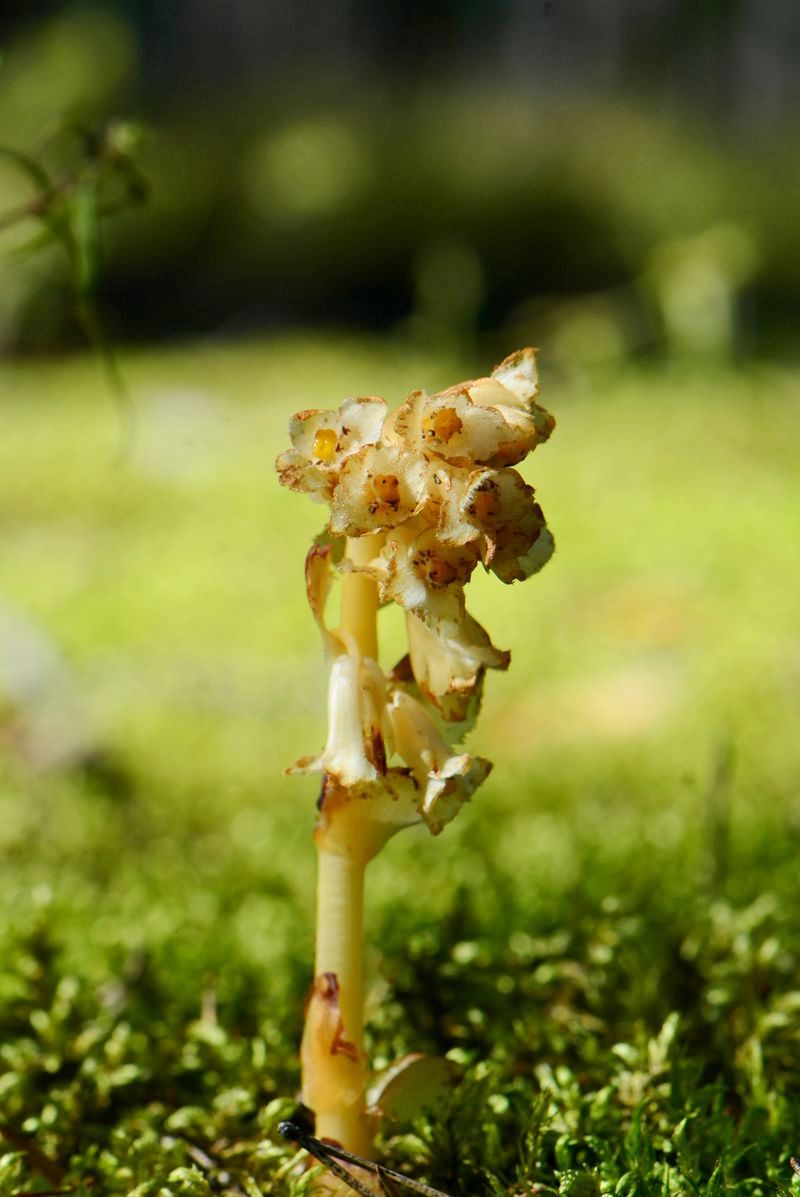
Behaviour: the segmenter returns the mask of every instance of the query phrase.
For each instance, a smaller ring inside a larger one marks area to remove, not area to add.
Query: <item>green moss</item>
[[[406,832],[369,866],[370,1051],[380,1065],[414,1049],[450,1054],[464,1075],[450,1102],[414,1124],[384,1127],[385,1160],[454,1193],[758,1194],[790,1187],[800,1086],[796,925],[799,891],[796,596],[798,592],[795,377],[763,369],[758,379],[675,368],[628,373],[587,396],[550,386],[546,395],[560,428],[528,467],[560,544],[556,561],[526,588],[475,584],[474,611],[514,657],[509,674],[492,678],[474,747],[497,762],[485,792],[438,841]],[[127,364],[138,416],[135,443],[120,461],[116,417],[92,362],[6,370],[3,377],[0,500],[3,518],[2,598],[60,650],[63,670],[41,698],[5,700],[0,778],[0,897],[9,913],[0,932],[0,1195],[37,1185],[122,1194],[297,1193],[306,1187],[276,1126],[296,1108],[298,1037],[311,957],[314,793],[280,769],[322,743],[324,695],[316,632],[302,601],[302,556],[321,522],[319,510],[277,487],[270,468],[290,412],[357,392],[399,395],[463,376],[463,364],[400,360],[386,345],[312,341],[139,356]],[[35,749],[54,745],[65,711],[81,734],[53,760]]]

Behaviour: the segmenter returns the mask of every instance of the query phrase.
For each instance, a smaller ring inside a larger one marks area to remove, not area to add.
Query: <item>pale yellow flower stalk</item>
[[[491,772],[491,762],[455,748],[477,719],[486,669],[507,669],[510,657],[466,611],[465,588],[478,564],[507,583],[528,578],[548,561],[554,545],[532,488],[514,468],[554,427],[553,419],[539,404],[534,350],[512,354],[488,377],[466,382],[433,395],[415,392],[391,415],[380,397],[349,398],[335,411],[303,411],[290,421],[291,447],[276,461],[281,483],[330,505],[328,528],[309,550],[306,563],[307,598],[323,639],[328,668],[328,736],[321,754],[301,758],[288,772],[322,774],[315,839],[319,861],[315,968],[301,1050],[303,1101],[314,1111],[317,1137],[334,1140],[356,1153],[368,1157],[374,1128],[365,1108],[368,1068],[363,1039],[362,956],[364,873],[369,860],[403,827],[421,823],[438,836]],[[409,652],[388,676],[379,665],[377,619],[380,606],[393,601],[405,609]],[[331,628],[326,621],[327,605],[335,579],[341,579],[341,625]]]

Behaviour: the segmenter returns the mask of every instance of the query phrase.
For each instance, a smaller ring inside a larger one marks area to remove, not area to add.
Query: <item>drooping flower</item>
[[[541,508],[535,499],[535,491],[515,469],[506,468],[501,470],[451,471],[443,484],[437,535],[444,544],[477,545],[484,565],[506,583],[527,578],[543,567],[555,548]]]
[[[344,400],[337,410],[304,410],[291,417],[288,430],[293,447],[278,456],[276,466],[281,484],[294,490],[306,492],[319,501],[330,500],[344,462],[363,447],[378,442],[387,410],[386,402],[378,397],[352,397]]]
[[[397,689],[391,697],[389,709],[393,727],[396,750],[410,768],[422,795],[420,813],[433,834],[438,834],[456,815],[491,771],[492,763],[480,757],[453,753],[423,705],[407,693]]]
[[[430,396],[421,391],[413,392],[384,426],[384,437],[394,443],[462,468],[481,466],[499,467],[517,464],[539,443],[547,439],[554,426],[553,418],[534,402],[537,389],[534,350],[524,350],[501,363],[490,377],[468,381]]]
[[[410,664],[414,680],[423,696],[434,705],[445,722],[471,725],[477,715],[480,704],[484,674],[487,668],[506,670],[510,660],[510,653],[497,649],[482,626],[468,614],[450,635],[437,633],[414,614],[407,612],[406,619]],[[462,735],[469,728],[460,729]]]
[[[392,727],[386,704],[386,679],[377,664],[372,660],[343,652],[330,665],[328,695],[328,738],[322,754],[303,757],[285,771],[290,774],[325,773],[341,788],[355,787],[364,792],[372,792],[387,771],[387,756],[391,751]]]
[[[332,533],[358,537],[382,529],[390,529],[414,517],[427,502],[429,468],[425,458],[394,445],[366,445],[344,462],[332,496],[330,525]]]
[[[478,562],[478,552],[471,546],[448,545],[441,542],[433,529],[423,526],[417,521],[401,526],[388,536],[385,548],[375,563],[374,572],[378,582],[381,601],[393,600],[406,610],[414,613],[431,626],[452,632],[463,620],[465,612],[464,587]]]
[[[539,572],[550,559],[555,551],[555,542],[551,532],[547,525],[541,508],[536,504],[531,520],[530,530],[518,538],[515,532],[502,543],[495,544],[492,553],[487,559],[487,567],[502,581],[507,584],[517,581],[523,581]]]

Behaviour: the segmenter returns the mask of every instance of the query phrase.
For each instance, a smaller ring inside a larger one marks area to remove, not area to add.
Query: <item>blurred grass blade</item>
[[[79,183],[70,199],[68,217],[71,233],[72,260],[75,290],[79,299],[84,301],[93,294],[99,277],[100,259],[100,235],[96,187],[93,181]]]
[[[44,166],[34,158],[12,147],[0,144],[0,155],[13,163],[25,173],[44,198],[53,191],[53,182]]]

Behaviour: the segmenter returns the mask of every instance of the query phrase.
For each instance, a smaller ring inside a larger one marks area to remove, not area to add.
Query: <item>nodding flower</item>
[[[538,392],[534,350],[524,350],[506,359],[489,377],[468,381],[432,395],[415,391],[387,421],[384,430],[385,438],[428,457],[463,468],[486,466],[502,467],[517,464],[540,443],[548,438],[554,426],[553,418],[534,401]]]
[[[403,691],[397,689],[392,696],[389,708],[397,751],[409,767],[421,794],[420,813],[433,834],[438,834],[456,815],[491,771],[492,763],[480,757],[453,753],[422,703]]]
[[[292,448],[279,455],[276,464],[280,482],[291,489],[306,492],[319,501],[329,501],[344,462],[363,447],[378,442],[387,411],[387,405],[383,399],[376,397],[352,397],[344,400],[336,411],[306,410],[297,413],[290,419],[289,432]]]
[[[465,617],[465,603],[464,588],[479,560],[477,550],[471,546],[447,545],[438,538],[434,529],[409,523],[387,537],[386,545],[372,568],[378,582],[381,601],[392,600],[433,627],[454,633]]]
[[[291,774],[304,773],[325,773],[341,788],[354,787],[365,793],[380,786],[380,779],[387,773],[387,741],[391,747],[392,730],[386,703],[386,679],[375,661],[344,652],[334,658],[330,666],[328,696],[328,736],[324,751],[319,755],[302,757],[286,771]]]
[[[391,529],[414,517],[428,501],[428,465],[425,459],[394,445],[366,445],[343,463],[338,482],[332,494],[330,528],[333,533],[358,537],[384,529]]]
[[[454,729],[460,737],[474,725],[481,702],[484,676],[487,669],[506,670],[509,664],[511,653],[495,648],[483,627],[467,613],[451,635],[438,634],[412,612],[406,614],[406,625],[411,673],[423,697],[434,706],[439,715],[446,723],[460,725]]]
[[[554,550],[554,543],[547,529],[544,514],[535,499],[535,492],[515,469],[452,472],[446,477],[437,533],[443,543],[460,545],[477,544],[484,566],[507,583],[529,577],[544,565]]]

